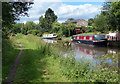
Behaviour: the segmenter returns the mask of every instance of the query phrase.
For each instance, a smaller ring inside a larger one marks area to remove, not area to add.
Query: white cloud
[[[73,18],[71,17],[76,18],[87,18],[92,17],[99,13],[100,11],[101,6],[94,5],[90,4],[86,4],[77,6],[67,5],[65,4],[60,7],[59,8],[57,11],[58,16],[60,16],[60,18],[71,18],[69,17]]]
[[[59,23],[61,23],[65,22],[65,20],[58,20]]]
[[[23,21],[23,22],[25,25],[27,21]]]
[[[61,0],[56,0],[58,1],[54,0],[50,0],[50,2],[44,2],[44,0],[35,0],[34,3],[34,4],[30,10],[29,11],[29,17],[25,17],[21,18],[21,22],[30,21],[36,21],[38,22],[40,16],[43,15],[48,8],[51,8],[55,13],[58,17],[58,21],[61,22],[62,22],[69,18],[73,18],[77,19],[81,18],[86,19],[93,17],[97,14],[99,14],[100,10],[100,8],[103,6],[99,5],[88,4],[78,5],[69,5],[61,2]]]

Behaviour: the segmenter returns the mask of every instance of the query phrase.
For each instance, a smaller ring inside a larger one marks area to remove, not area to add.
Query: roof
[[[84,21],[88,22],[86,20],[82,19],[78,19],[74,20],[68,20],[63,23],[76,23],[82,21]]]

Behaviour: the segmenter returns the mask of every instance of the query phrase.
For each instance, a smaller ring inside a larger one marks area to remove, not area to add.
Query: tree
[[[74,25],[76,24],[69,23],[67,24],[61,24],[61,27],[58,32],[59,35],[68,37],[72,35],[72,33],[74,30],[76,26]]]
[[[15,23],[17,24],[13,24],[12,34],[13,33],[14,34],[21,33],[22,27],[23,27],[23,23]]]
[[[76,20],[74,18],[70,18],[67,20]]]
[[[27,11],[31,8],[31,4],[33,4],[33,2],[24,2],[24,0],[21,0],[21,2],[3,2],[2,5],[2,9],[5,9],[3,10],[2,11],[2,27],[3,37],[9,36],[8,35],[12,28],[12,24],[16,23],[15,22],[15,20],[19,20],[19,16],[23,16],[27,15],[28,17]]]
[[[76,25],[72,23],[68,23],[66,26],[66,27],[68,31],[68,36],[71,36],[71,31],[73,31],[75,29]]]
[[[96,31],[104,32],[108,31],[106,20],[106,16],[102,15],[97,15],[94,20],[93,26],[94,26]]]
[[[100,27],[98,28],[103,27],[101,30],[102,32],[103,30],[110,31],[119,31],[120,33],[120,24],[119,26],[120,20],[120,1],[118,2],[105,2],[105,4],[103,6],[101,13],[96,19],[94,24],[96,28]],[[102,23],[96,24],[98,23],[98,19],[100,23],[101,22]]]
[[[61,27],[62,27],[60,23],[58,22],[54,22],[52,25],[52,33],[56,33],[59,32]]]
[[[88,20],[88,26],[92,26],[92,25],[94,21],[95,20],[91,18],[89,19]]]
[[[27,21],[25,25],[24,23],[24,27],[22,31],[24,33],[22,34],[26,34],[31,33],[28,31],[34,30],[38,30],[37,27],[37,25],[32,21]]]
[[[112,19],[113,19],[116,26],[114,28],[113,25],[115,24],[111,24],[112,28],[112,30],[116,31],[114,30],[116,30],[120,32],[120,24],[119,26],[120,22],[120,1],[118,2],[116,2],[112,3],[112,8],[111,6],[110,12],[112,15]]]
[[[43,16],[42,15],[39,19],[39,23],[41,32],[46,32],[49,31],[45,28],[47,28],[47,24],[46,26],[47,22]]]
[[[50,32],[52,28],[52,23],[56,21],[57,21],[57,17],[54,13],[54,12],[50,7],[45,13],[45,17],[41,16],[39,19],[39,23],[41,26],[41,27],[44,31],[45,32]]]

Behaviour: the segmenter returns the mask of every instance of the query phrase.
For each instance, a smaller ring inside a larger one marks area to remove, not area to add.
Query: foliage
[[[22,23],[16,23],[18,24],[13,24],[13,28],[11,32],[14,34],[21,33],[21,31],[23,27],[24,24]]]
[[[39,18],[39,24],[41,28],[41,32],[47,32],[46,29],[47,27],[45,18],[42,16]]]
[[[68,18],[68,20],[76,20],[73,18]]]
[[[94,24],[94,19],[90,18],[89,20],[88,18],[88,26],[92,26],[93,22]]]
[[[37,35],[40,31],[40,26],[32,21],[28,21],[24,24],[25,23],[18,23],[14,24],[17,25],[21,28],[21,32],[17,32],[17,33],[21,33],[26,35],[30,33],[30,34]],[[17,24],[21,24],[21,26],[19,25]]]
[[[90,67],[91,63],[90,65],[89,61],[87,62],[82,62],[81,60],[78,62],[75,61],[74,58],[64,57],[59,55],[59,51],[57,54],[56,47],[54,46],[52,46],[41,41],[40,38],[37,37],[32,35],[23,35],[19,34],[14,37],[14,38],[18,40],[24,47],[24,50],[22,55],[20,64],[18,68],[17,72],[15,76],[14,83],[26,83],[32,84],[42,82],[119,82],[117,71],[111,67],[108,68],[102,67],[100,65],[95,68],[94,66]],[[27,66],[27,70],[26,68]]]
[[[41,27],[43,30],[43,32],[50,32],[52,28],[52,23],[56,21],[57,20],[57,16],[55,15],[53,10],[50,8],[45,12],[45,17],[41,16],[39,19],[39,23]]]
[[[27,33],[31,34],[36,35],[39,33],[39,30],[29,30]]]
[[[93,26],[97,32],[98,31],[103,32],[108,31],[107,22],[106,24],[107,20],[106,22],[106,16],[102,15],[97,15],[95,19],[94,20]]]
[[[114,25],[112,24],[111,24],[112,30],[116,31],[114,30],[120,31],[120,24],[119,26],[120,20],[120,1],[118,2],[116,2],[112,3],[112,8],[110,9],[110,13],[113,14],[113,19],[111,16],[111,20],[112,18],[115,22],[116,27],[112,27]]]
[[[60,30],[62,26],[63,25],[58,22],[54,22],[52,25],[52,30],[50,30],[54,33],[58,33]]]
[[[120,31],[120,24],[119,26],[120,20],[120,1],[118,2],[105,2],[105,4],[104,4],[100,15],[97,16],[94,21],[94,26],[96,29],[97,30],[102,32],[106,31],[104,32],[108,31],[106,32],[111,31]]]
[[[31,4],[33,4],[33,2],[25,2],[22,0],[20,1],[22,2],[3,2],[2,5],[2,9],[5,9],[3,10],[2,11],[2,28],[3,36],[4,38],[8,36],[9,35],[12,28],[12,24],[16,23],[15,22],[15,20],[20,20],[18,18],[20,17],[18,16],[23,16],[28,15],[27,12],[31,7]]]
[[[19,50],[17,48],[19,47],[16,45],[17,43],[16,39],[12,38],[10,39],[2,39],[2,81],[5,81],[10,71],[12,66],[14,63],[15,59],[18,54]]]
[[[60,35],[68,37],[69,36],[73,35],[75,27],[76,27],[76,25],[71,23],[67,23],[69,24],[61,24],[61,27],[59,31],[58,32]]]
[[[29,30],[33,30],[36,29],[36,24],[32,21],[27,21],[25,25],[24,24],[25,31],[26,29],[26,33],[27,35]]]
[[[86,31],[87,32],[94,32],[95,30],[96,29],[92,26],[89,26]]]

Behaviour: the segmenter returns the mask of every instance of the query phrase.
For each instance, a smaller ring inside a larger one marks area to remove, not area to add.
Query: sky
[[[24,16],[26,17],[20,17],[20,21],[16,21],[19,23],[26,23],[26,21],[35,21],[33,22],[37,23],[39,22],[39,18],[40,16],[45,14],[45,11],[49,8],[51,8],[58,17],[57,21],[61,23],[64,22],[69,18],[79,19],[83,19],[88,20],[89,18],[93,18],[98,14],[100,13],[104,0],[78,0],[80,1],[76,0],[52,0],[46,1],[48,0],[34,0],[34,5],[33,3],[31,10],[30,8],[28,12],[29,16],[30,17]]]

